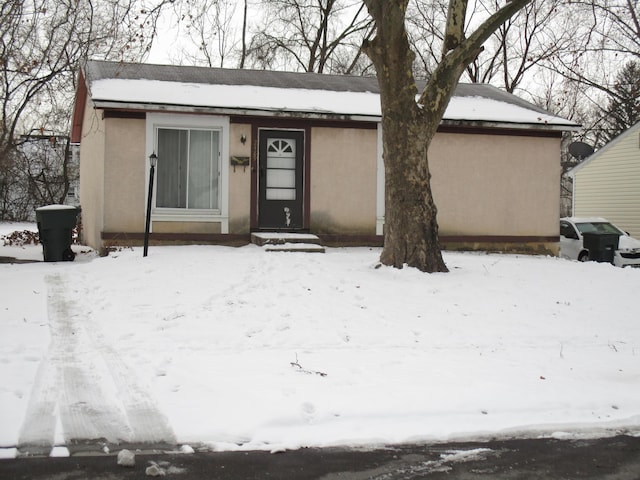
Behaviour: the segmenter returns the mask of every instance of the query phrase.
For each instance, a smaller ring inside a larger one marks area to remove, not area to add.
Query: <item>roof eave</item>
[[[640,130],[640,122],[638,122],[630,127],[605,145],[590,155],[580,163],[568,171],[567,171],[565,175],[573,179],[577,173],[594,160],[598,158],[611,149],[629,135],[631,135]]]
[[[579,164],[569,170],[563,175],[569,178],[574,179],[576,174],[580,169],[578,167],[582,166]]]
[[[95,98],[93,102],[96,109],[163,112],[191,113],[221,115],[248,116],[281,117],[285,116],[308,119],[321,119],[353,121],[372,122],[379,122],[382,117],[374,115],[353,114],[315,111],[312,112],[306,111],[279,110],[242,108],[214,107],[166,104],[121,102],[104,100],[97,100]]]
[[[533,123],[519,122],[497,121],[475,120],[468,120],[458,119],[454,120],[448,119],[443,119],[440,125],[455,127],[469,127],[486,128],[539,131],[542,130],[546,131],[567,132],[580,130],[581,126],[577,124],[548,123]]]
[[[221,115],[271,117],[291,117],[305,119],[356,121],[363,122],[381,122],[381,116],[377,115],[353,114],[316,111],[304,111],[218,107],[166,104],[131,102],[123,102],[107,100],[93,99],[95,109],[136,111],[167,112],[206,114]],[[579,130],[580,126],[576,124],[570,125],[563,124],[506,122],[477,120],[443,119],[440,125],[445,126],[472,128],[525,130],[530,131],[549,131],[562,132]]]

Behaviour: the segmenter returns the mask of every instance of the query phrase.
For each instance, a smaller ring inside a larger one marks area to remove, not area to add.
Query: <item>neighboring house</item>
[[[81,200],[85,243],[96,248],[125,243],[139,243],[143,240],[151,153],[158,155],[155,191],[151,212],[152,242],[246,243],[254,231],[314,232],[327,244],[382,244],[384,221],[384,178],[378,86],[376,78],[89,61],[80,73],[72,129],[72,141],[81,143]],[[434,197],[437,204],[441,243],[447,248],[473,248],[518,251],[557,252],[559,225],[560,148],[562,133],[578,126],[490,85],[460,84],[431,146],[430,159]]]
[[[639,122],[591,155],[583,162],[567,173],[573,180],[573,215],[581,217],[603,217],[629,233],[633,237],[640,238],[640,123]]]

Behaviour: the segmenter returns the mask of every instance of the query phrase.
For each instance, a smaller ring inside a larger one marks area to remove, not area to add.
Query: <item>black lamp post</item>
[[[149,157],[150,168],[149,179],[149,183],[147,203],[145,230],[144,242],[143,257],[146,257],[148,252],[149,235],[151,214],[153,192],[154,184],[154,180],[155,168],[157,164],[158,158],[154,151]]]

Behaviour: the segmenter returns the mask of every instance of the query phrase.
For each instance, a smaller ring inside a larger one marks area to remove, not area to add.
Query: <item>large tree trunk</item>
[[[428,272],[448,272],[442,257],[438,239],[437,211],[431,191],[427,152],[439,120],[433,125],[416,102],[417,91],[412,71],[414,55],[410,50],[404,24],[404,16],[407,0],[399,2],[366,2],[371,14],[377,24],[377,36],[364,47],[376,67],[382,106],[383,156],[385,168],[385,216],[384,247],[380,258],[383,264],[401,268],[406,265]]]
[[[385,169],[385,224],[384,247],[380,259],[383,264],[400,268],[406,265],[428,272],[448,272],[442,257],[438,237],[437,211],[431,190],[428,160],[428,148],[435,134],[460,77],[466,67],[480,52],[484,41],[507,19],[532,0],[511,0],[487,20],[467,38],[463,34],[468,0],[450,0],[442,59],[430,78],[418,101],[413,69],[414,55],[410,48],[405,28],[405,16],[408,0],[363,0],[376,24],[376,37],[363,45],[364,50],[375,64],[380,91],[383,137],[383,154]]]
[[[394,121],[383,121],[383,154],[385,159],[394,156],[395,161],[385,161],[385,241],[380,260],[383,264],[401,268],[405,265],[412,266],[427,272],[444,272],[448,271],[442,257],[438,237],[437,211],[431,190],[427,151],[432,135],[427,134],[426,122],[420,111],[416,114]],[[406,115],[406,110],[395,113]]]

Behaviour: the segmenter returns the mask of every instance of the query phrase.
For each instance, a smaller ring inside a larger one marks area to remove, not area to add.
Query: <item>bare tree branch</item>
[[[363,4],[355,0],[263,0],[262,5],[266,12],[265,20],[254,36],[248,54],[254,63],[265,67],[318,72],[343,72],[345,68],[352,70],[361,62],[355,60],[359,58],[362,39],[371,32],[371,20],[367,15]]]
[[[19,183],[9,175],[20,174],[13,166],[23,157],[17,149],[26,139],[21,134],[30,132],[64,134],[67,130],[76,84],[76,76],[80,64],[85,58],[141,59],[146,53],[155,29],[158,16],[164,7],[173,4],[170,0],[87,0],[79,1],[9,0],[0,4],[0,190],[7,188],[9,191],[0,191],[3,204],[17,208],[16,197],[22,195],[30,195],[29,191],[15,192]],[[34,176],[33,192],[41,191],[51,197],[52,192],[46,188],[38,190],[35,186],[42,186],[45,176],[58,174],[50,168],[41,171],[31,170]],[[1,218],[13,214],[4,207],[0,213]],[[64,164],[60,164],[64,174]]]

